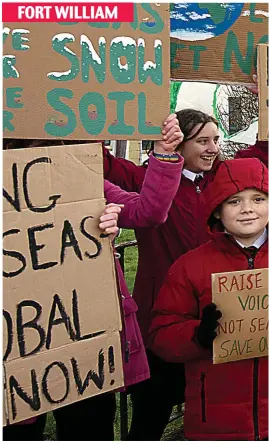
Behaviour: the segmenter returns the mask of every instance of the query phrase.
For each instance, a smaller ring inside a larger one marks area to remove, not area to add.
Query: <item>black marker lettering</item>
[[[53,301],[51,310],[49,318],[48,328],[46,342],[46,349],[50,349],[52,333],[52,327],[57,325],[64,324],[67,332],[70,337],[71,340],[74,341],[76,340],[76,335],[72,327],[70,318],[67,314],[64,306],[63,303],[60,298],[56,293],[53,298]],[[61,317],[55,319],[56,312],[56,308],[58,308]]]
[[[5,310],[3,310],[3,315],[6,322],[7,328],[7,342],[6,349],[4,353],[3,361],[7,361],[6,360],[11,352],[13,343],[13,330],[12,319],[10,313]]]
[[[76,255],[81,261],[83,260],[81,252],[71,224],[68,220],[64,220],[64,226],[62,232],[62,245],[60,259],[60,261],[61,265],[64,261],[66,252],[66,248],[72,247]],[[69,238],[69,240],[66,239]]]
[[[3,255],[5,256],[12,257],[16,259],[22,263],[21,267],[15,271],[12,271],[8,272],[3,270],[3,276],[7,278],[11,278],[16,276],[23,272],[23,271],[26,267],[26,260],[22,253],[15,251],[11,251],[3,249]],[[20,229],[12,229],[3,233],[3,239],[7,236],[20,233]]]
[[[26,403],[30,406],[32,410],[37,411],[40,409],[40,399],[36,373],[32,368],[31,373],[32,395],[32,397],[25,392],[13,375],[9,379],[9,385],[11,396],[11,403],[13,420],[16,419],[17,414],[17,410],[14,389],[18,396]]]
[[[67,397],[69,393],[70,389],[70,384],[68,370],[64,363],[55,361],[48,366],[45,371],[42,380],[42,391],[47,400],[52,404],[59,404],[64,401]],[[65,379],[66,388],[65,393],[62,398],[61,398],[57,400],[52,398],[49,392],[48,387],[48,381],[50,370],[56,366],[61,370],[63,375]]]
[[[87,232],[85,228],[85,224],[87,220],[92,218],[93,217],[89,216],[82,219],[80,226],[80,229],[83,235],[95,244],[97,250],[96,253],[91,254],[87,252],[84,253],[86,257],[91,258],[89,259],[95,258],[99,256],[102,249],[102,244],[95,238]]]
[[[17,327],[18,343],[21,357],[33,355],[34,354],[41,350],[41,349],[45,343],[45,332],[43,328],[37,323],[40,317],[42,312],[42,306],[35,301],[28,300],[24,300],[18,304],[17,309]],[[31,329],[36,330],[39,336],[39,342],[37,346],[32,350],[30,352],[26,352],[25,339],[25,329]],[[35,309],[36,313],[35,317],[31,320],[27,322],[23,323],[23,319],[22,312],[24,307],[32,307]]]
[[[71,362],[73,370],[74,377],[77,387],[78,394],[83,395],[84,392],[89,385],[90,380],[92,380],[97,387],[101,390],[103,388],[104,382],[104,353],[102,349],[101,349],[99,353],[98,360],[98,370],[99,374],[96,373],[92,370],[89,371],[84,381],[85,382],[82,382],[79,371],[78,364],[75,358],[71,358]]]
[[[54,228],[54,224],[52,223],[42,225],[29,228],[28,229],[28,234],[29,246],[32,262],[32,264],[33,270],[37,270],[46,269],[50,268],[58,264],[58,262],[47,262],[40,264],[39,263],[37,252],[41,250],[45,247],[45,244],[37,244],[35,236],[35,233],[43,231],[47,229]]]
[[[28,187],[28,173],[31,167],[36,164],[43,163],[51,164],[52,162],[50,158],[46,157],[42,157],[33,160],[28,163],[25,168],[23,174],[23,186],[25,199],[27,206],[31,211],[35,212],[44,213],[49,211],[53,209],[56,205],[57,200],[62,196],[60,195],[54,195],[49,197],[49,200],[52,201],[51,205],[50,205],[46,207],[35,207],[32,203],[29,196]]]
[[[10,196],[10,195],[3,187],[3,197],[12,205],[15,210],[19,212],[21,211],[19,195],[18,178],[18,174],[17,165],[15,162],[12,166],[13,187],[14,189],[14,198]]]
[[[105,333],[105,330],[99,331],[94,333],[90,333],[83,336],[81,336],[81,330],[79,317],[78,302],[78,298],[76,289],[74,289],[72,293],[73,293],[72,301],[73,319],[74,326],[76,333],[76,340],[79,341],[95,337]]]

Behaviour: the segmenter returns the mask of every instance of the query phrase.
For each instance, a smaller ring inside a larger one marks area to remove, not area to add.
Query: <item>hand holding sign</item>
[[[246,88],[251,92],[256,95],[258,95],[258,83],[257,76],[255,73],[253,76],[253,82],[255,82],[251,85]]]
[[[196,336],[197,341],[203,348],[208,349],[212,349],[214,339],[216,338],[217,334],[215,330],[219,324],[218,321],[222,316],[221,310],[217,310],[216,304],[210,303],[203,308],[201,323],[197,329]]]
[[[117,235],[119,231],[119,229],[117,225],[118,221],[118,217],[124,205],[114,204],[115,203],[111,203],[107,205],[106,205],[105,209],[103,213],[100,218],[100,222],[99,227],[103,231],[105,235],[109,235],[112,242],[114,240]]]
[[[172,154],[180,143],[183,141],[184,136],[180,129],[178,120],[176,114],[170,114],[164,122],[163,124],[162,135],[163,139],[155,142],[154,145],[154,152],[160,154]]]
[[[219,323],[218,334],[214,341],[213,348],[213,361],[215,364],[264,356],[268,356],[268,340],[267,336],[268,326],[268,269],[245,270],[225,273],[220,273],[212,274],[212,299],[221,310],[223,315]]]

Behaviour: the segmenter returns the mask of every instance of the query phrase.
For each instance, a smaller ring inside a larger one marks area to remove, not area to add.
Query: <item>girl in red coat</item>
[[[149,347],[164,360],[171,362],[185,362],[186,379],[185,434],[188,439],[195,440],[265,440],[268,436],[268,377],[267,358],[263,357],[213,365],[212,360],[212,348],[218,322],[222,314],[212,302],[211,273],[238,271],[254,268],[264,268],[268,266],[267,254],[268,250],[267,236],[268,210],[268,169],[257,159],[239,159],[222,162],[213,181],[208,187],[206,194],[208,205],[207,211],[209,227],[212,233],[212,240],[179,258],[171,267],[153,308],[150,328]]]

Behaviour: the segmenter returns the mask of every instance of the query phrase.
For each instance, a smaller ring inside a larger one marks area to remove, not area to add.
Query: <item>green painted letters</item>
[[[99,38],[99,56],[96,52],[91,42],[85,35],[81,35],[81,47],[82,55],[81,53],[82,64],[81,68],[82,74],[82,81],[86,84],[89,80],[89,67],[92,66],[96,76],[96,78],[99,83],[103,83],[105,81],[106,69],[106,42],[103,37]]]
[[[257,4],[255,3],[249,3],[250,15],[250,21],[253,22],[259,22],[257,23],[263,22],[263,19],[259,17],[256,17],[255,15],[255,11],[257,8]]]
[[[28,38],[23,36],[23,34],[30,34],[30,31],[25,29],[19,29],[21,30],[15,29],[12,33],[12,42],[14,50],[23,51],[25,51],[29,49],[29,45],[25,44],[25,42],[29,42],[29,40]]]
[[[16,57],[12,55],[7,55],[3,56],[3,76],[5,79],[12,78],[19,78],[19,73],[16,68],[15,66],[16,64]]]
[[[7,38],[10,33],[10,28],[6,27],[4,27],[3,30],[3,44],[4,44]]]
[[[119,91],[117,92],[112,92],[108,94],[108,98],[111,100],[116,100],[117,104],[117,120],[112,124],[108,127],[108,132],[113,135],[124,134],[128,135],[132,135],[134,133],[135,129],[134,127],[130,125],[126,125],[124,121],[125,114],[124,110],[125,104],[127,101],[134,100],[135,96],[132,92],[123,92]]]
[[[139,82],[144,84],[149,76],[154,84],[158,85],[162,85],[163,80],[162,65],[162,42],[159,40],[155,40],[154,44],[155,62],[149,61],[145,61],[145,40],[140,38],[138,41],[138,74]]]
[[[149,14],[151,14],[152,18],[153,19],[148,21],[152,22],[156,22],[154,26],[149,26],[145,23],[141,23],[139,27],[141,31],[142,31],[148,34],[156,34],[161,32],[164,28],[164,23],[162,18],[159,13],[155,10],[153,9],[151,5],[146,3],[142,3],[140,6]]]
[[[47,122],[44,128],[47,133],[52,136],[60,137],[64,137],[69,135],[75,130],[76,126],[76,116],[69,106],[59,100],[62,97],[70,99],[73,97],[73,91],[63,88],[55,88],[47,93],[47,100],[50,106],[55,110],[60,112],[65,115],[65,118],[67,118],[67,121],[62,120],[51,122]]]
[[[110,23],[108,22],[88,22],[88,25],[95,28],[108,28],[110,25]]]
[[[7,88],[6,91],[6,101],[7,107],[12,109],[17,108],[23,108],[23,103],[15,101],[15,99],[18,99],[22,97],[22,94],[23,88],[19,87],[13,88]]]
[[[110,52],[110,69],[113,76],[115,80],[119,83],[123,84],[127,84],[133,82],[135,78],[136,70],[136,44],[135,40],[130,37],[116,37],[111,41]],[[125,58],[126,62],[125,64],[121,64],[121,57]]]
[[[170,52],[171,68],[173,69],[180,68],[180,64],[175,62],[174,61],[175,58],[177,54],[177,50],[183,49],[187,47],[186,46],[185,44],[179,44],[175,42],[170,42]]]
[[[12,112],[8,111],[3,111],[3,130],[14,131],[14,126],[11,122],[11,121],[14,117],[14,114]]]
[[[141,134],[161,134],[161,128],[157,126],[153,126],[150,122],[146,122],[146,108],[147,110],[146,101],[146,97],[145,93],[141,92],[138,95],[138,129]]]
[[[233,31],[230,31],[227,38],[225,52],[224,51],[223,72],[230,72],[233,61],[232,60],[232,55],[234,54],[236,60],[243,73],[249,75],[251,72],[253,64],[254,42],[254,35],[252,32],[248,32],[247,37],[247,47],[246,54],[245,58],[242,56],[236,35]]]
[[[64,72],[54,72],[48,73],[48,77],[52,80],[63,81],[68,81],[76,78],[80,70],[79,64],[79,60],[73,51],[65,47],[66,43],[73,42],[75,41],[75,37],[71,34],[63,33],[62,34],[58,34],[53,37],[52,42],[52,46],[55,51],[60,54],[67,58],[71,62],[71,67],[68,71]]]
[[[81,99],[79,105],[80,118],[84,128],[87,133],[91,135],[96,135],[100,134],[103,130],[106,122],[106,110],[104,97],[100,94],[95,92],[87,92]],[[96,107],[96,111],[89,111],[89,105],[93,105]]]
[[[194,51],[193,58],[193,67],[194,71],[198,71],[200,67],[200,53],[201,51],[205,51],[207,48],[204,46],[194,45],[190,45],[189,48],[190,50]]]

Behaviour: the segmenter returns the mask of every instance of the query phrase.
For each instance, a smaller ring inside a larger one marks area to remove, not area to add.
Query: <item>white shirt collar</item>
[[[182,174],[187,178],[194,182],[194,181],[196,177],[196,176],[200,176],[204,177],[204,176],[203,172],[197,173],[195,173],[186,169],[183,169]]]
[[[257,248],[258,249],[262,246],[267,239],[268,235],[267,231],[265,228],[263,232],[260,236],[251,246],[253,246]],[[245,247],[242,243],[235,239],[238,244],[243,248],[245,248]]]

